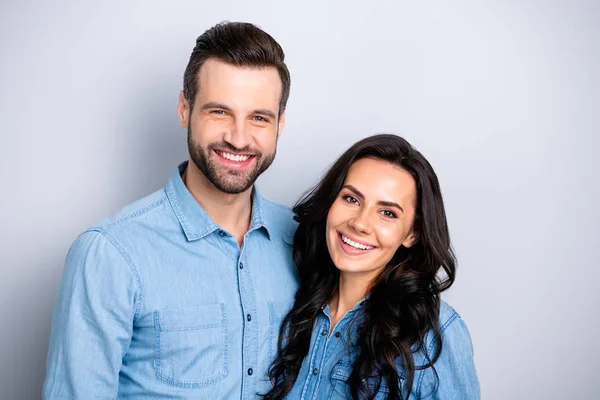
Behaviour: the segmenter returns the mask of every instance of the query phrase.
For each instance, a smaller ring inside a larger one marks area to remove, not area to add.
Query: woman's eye
[[[348,195],[346,195],[342,197],[346,202],[354,204],[358,204],[358,200],[352,196]]]
[[[393,212],[389,210],[383,210],[382,213],[385,216],[389,218],[397,218],[397,215]]]

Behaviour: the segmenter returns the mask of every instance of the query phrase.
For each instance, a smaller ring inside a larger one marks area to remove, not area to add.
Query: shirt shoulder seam
[[[452,314],[448,318],[442,325],[440,328],[440,336],[459,316],[457,312],[453,310]],[[417,396],[421,396],[421,389],[426,369],[421,369],[419,373],[419,378],[417,383],[416,392]],[[435,341],[433,337],[432,337],[427,347],[427,355],[431,354],[434,344],[435,346]]]
[[[122,244],[112,235],[105,229],[98,227],[94,227],[85,231],[88,232],[96,232],[101,235],[111,243],[123,258],[126,263],[127,263],[129,271],[132,275],[136,283],[137,291],[135,298],[135,302],[136,304],[133,319],[133,321],[136,321],[140,314],[143,301],[143,287],[141,277],[137,268],[131,257]]]
[[[99,232],[105,232],[114,226],[118,225],[125,222],[142,216],[150,212],[158,207],[164,203],[166,199],[166,195],[163,193],[158,200],[148,205],[131,212],[127,214],[116,220],[109,222],[104,225],[100,225],[90,228],[90,230],[95,230]]]

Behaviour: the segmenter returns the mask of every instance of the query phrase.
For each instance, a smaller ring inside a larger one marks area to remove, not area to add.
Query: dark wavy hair
[[[338,289],[339,271],[331,260],[326,243],[326,221],[329,210],[341,190],[350,166],[360,159],[369,158],[382,160],[407,171],[415,180],[417,188],[414,227],[418,242],[409,248],[401,246],[386,267],[370,285],[369,295],[362,308],[364,317],[357,326],[356,350],[358,354],[347,382],[353,399],[374,398],[383,381],[389,389],[388,399],[408,398],[412,388],[416,370],[433,367],[442,349],[442,339],[439,325],[440,293],[451,286],[455,278],[455,257],[452,250],[440,186],[431,164],[403,138],[389,134],[379,134],[360,140],[345,152],[333,165],[318,184],[309,190],[293,208],[299,225],[294,239],[293,255],[302,282],[295,298],[295,304],[282,323],[278,346],[278,353],[269,370],[269,375],[274,387],[262,397],[267,400],[284,398],[294,385],[303,361],[309,350],[313,326],[322,306],[330,301]],[[396,363],[399,358],[402,363],[407,383],[406,394],[402,392]],[[432,331],[435,344],[433,354],[428,354],[424,341],[427,331]],[[415,366],[413,351],[425,350],[427,364]],[[375,379],[376,389],[366,384],[366,379]]]

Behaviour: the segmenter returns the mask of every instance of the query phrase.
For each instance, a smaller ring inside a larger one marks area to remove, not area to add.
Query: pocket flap
[[[223,324],[225,316],[224,303],[219,304],[207,305],[189,307],[178,309],[165,309],[156,311],[157,324],[161,331],[165,332],[172,331],[200,330],[218,327]]]
[[[334,367],[330,378],[340,381],[347,382],[352,372],[353,364],[346,362],[338,362]],[[365,379],[367,386],[374,389],[377,388],[377,381],[374,377]],[[379,389],[380,392],[385,393],[389,392],[386,381],[382,380]],[[399,377],[398,384],[401,385],[405,379],[403,371],[397,371]]]
[[[333,371],[331,377],[338,380],[347,381],[352,371],[352,364],[348,363],[340,362],[334,366]]]

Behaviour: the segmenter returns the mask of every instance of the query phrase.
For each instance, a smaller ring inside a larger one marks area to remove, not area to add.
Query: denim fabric
[[[357,321],[359,321],[361,312],[360,302],[338,322],[330,336],[330,316],[328,306],[324,307],[323,311],[318,317],[314,325],[309,352],[305,358],[294,386],[286,399],[317,400],[332,400],[351,399],[346,381],[351,374],[353,363],[357,353],[355,347]],[[436,380],[434,370],[430,368],[415,371],[413,386],[409,399],[478,400],[480,397],[480,389],[473,358],[473,349],[469,333],[464,322],[454,309],[442,301],[440,316],[440,328],[442,332],[442,351],[434,367],[439,379],[436,391]],[[400,379],[398,383],[406,395],[405,376],[401,361],[397,360],[397,368]],[[425,351],[421,350],[413,354],[416,367],[426,364]],[[434,349],[433,336],[430,331],[426,336],[426,349],[431,355]],[[387,386],[382,382],[375,399],[385,399],[388,391]],[[376,379],[370,379],[365,382],[373,388],[377,387]]]
[[[267,369],[275,354],[279,325],[292,304],[299,283],[290,248],[296,227],[291,210],[268,200],[253,189],[251,224],[240,249],[234,236],[219,227],[208,215],[188,191],[180,177],[186,166],[185,162],[173,174],[165,188],[126,207],[115,215],[102,221],[79,236],[69,251],[54,312],[43,395],[47,399],[77,398],[162,399],[252,399],[269,388]]]

